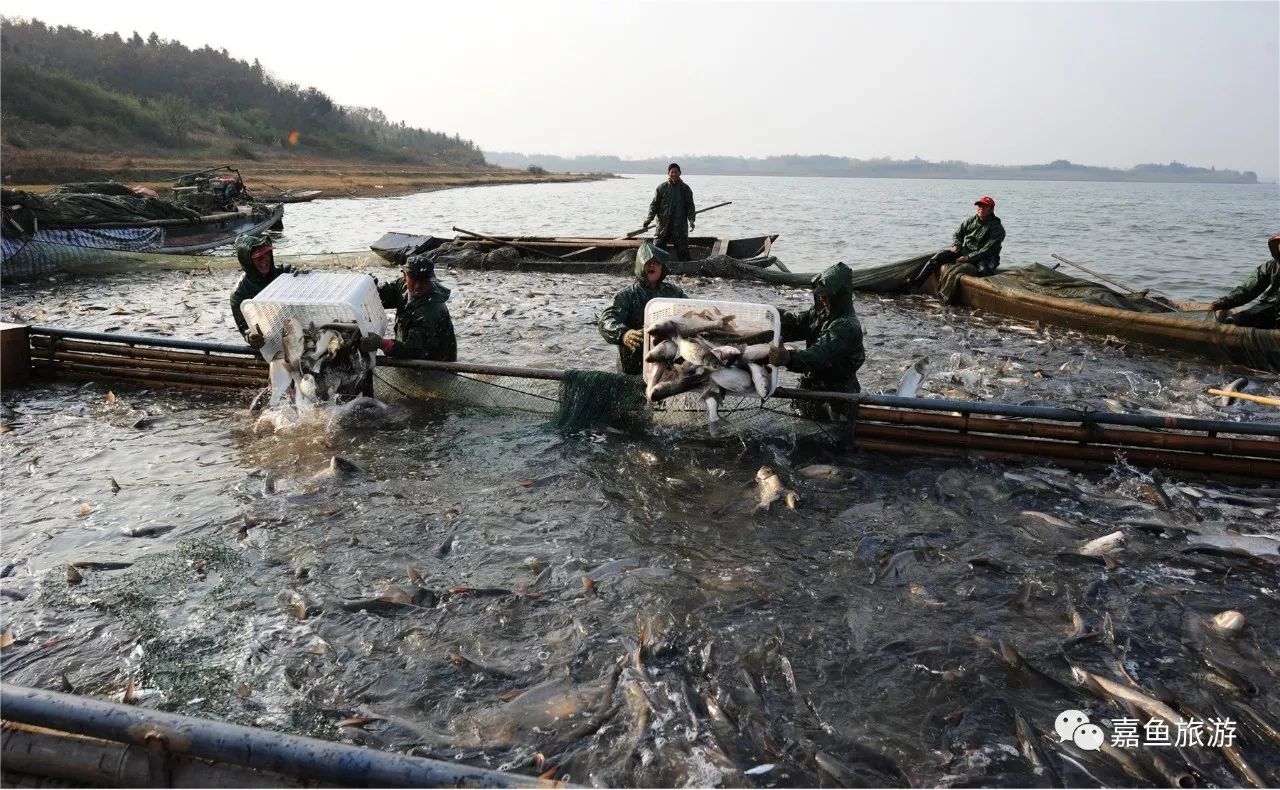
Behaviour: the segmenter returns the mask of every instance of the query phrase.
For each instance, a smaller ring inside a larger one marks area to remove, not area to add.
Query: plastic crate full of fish
[[[688,299],[657,298],[646,303],[644,328],[644,377],[647,399],[652,403],[663,403],[664,410],[706,414],[711,422],[718,421],[721,411],[757,406],[779,386],[779,371],[768,364],[768,348],[781,340],[781,319],[776,308],[767,304]]]

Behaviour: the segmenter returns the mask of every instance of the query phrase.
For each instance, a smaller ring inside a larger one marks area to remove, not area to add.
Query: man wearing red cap
[[[953,245],[949,248],[938,252],[924,265],[911,284],[916,287],[922,284],[944,264],[973,264],[979,277],[992,274],[999,265],[1000,252],[1005,233],[1000,219],[994,214],[995,200],[987,195],[975,201],[975,215],[963,221],[953,236]]]
[[[1222,322],[1248,327],[1264,329],[1280,329],[1280,235],[1273,235],[1269,240],[1268,245],[1272,258],[1258,267],[1256,271],[1241,285],[1225,296],[1214,301],[1211,307],[1215,310],[1228,310],[1258,299],[1256,304],[1243,310],[1221,317]]]

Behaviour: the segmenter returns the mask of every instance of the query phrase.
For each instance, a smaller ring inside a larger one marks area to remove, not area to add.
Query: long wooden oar
[[[517,243],[513,241],[504,240],[481,234],[465,230],[455,226],[451,229],[456,232],[502,245],[506,245],[538,255],[561,260],[568,260],[567,256],[562,256]]]
[[[1212,395],[1223,396],[1233,399],[1239,399],[1246,400],[1272,406],[1280,407],[1280,398],[1261,396],[1215,388],[1208,388],[1208,393]]]
[[[694,215],[705,213],[724,206],[731,205],[733,201],[728,201],[695,211]],[[648,227],[642,227],[614,240],[623,240],[632,238],[646,231]],[[572,252],[565,256],[567,259],[599,248],[597,247],[588,247],[583,249]]]

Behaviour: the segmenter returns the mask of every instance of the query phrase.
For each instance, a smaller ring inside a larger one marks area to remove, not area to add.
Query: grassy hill
[[[51,27],[39,21],[4,19],[0,33],[0,121],[7,182],[51,181],[86,176],[84,163],[107,156],[128,158],[142,156],[177,162],[348,162],[423,170],[467,171],[492,169],[476,144],[457,135],[393,123],[377,108],[339,106],[319,90],[280,82],[257,63],[234,59],[224,50],[190,49],[179,42],[135,34],[127,40],[114,33],[100,35],[68,26]],[[64,160],[66,174],[59,172],[59,159]],[[29,170],[38,161],[39,173]]]

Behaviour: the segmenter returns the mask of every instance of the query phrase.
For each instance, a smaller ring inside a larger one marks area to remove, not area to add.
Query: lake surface
[[[1280,231],[1280,188],[1276,185],[1229,185],[706,176],[686,175],[699,207],[732,200],[733,204],[708,213],[697,225],[696,233],[727,238],[780,233],[774,252],[793,271],[816,271],[840,260],[855,266],[889,262],[948,245],[957,225],[971,213],[977,196],[992,195],[1008,235],[1001,258],[1004,268],[1036,261],[1053,265],[1052,252],[1102,272],[1135,289],[1151,288],[1184,298],[1206,301],[1235,286],[1268,256],[1265,239]],[[327,200],[287,207],[282,250],[293,252],[350,251],[363,249],[387,230],[453,236],[453,225],[484,234],[621,236],[640,227],[661,175],[632,175],[625,178],[581,184],[518,185],[448,190],[392,198]]]
[[[1244,783],[1222,749],[1135,748],[1118,757],[1058,743],[1053,724],[1061,710],[1082,710],[1109,733],[1128,712],[1073,680],[1073,667],[1143,687],[1196,713],[1241,721],[1240,752],[1270,786],[1280,784],[1280,748],[1241,717],[1280,719],[1280,565],[1196,546],[1202,531],[1276,535],[1280,492],[1274,485],[1155,473],[1118,457],[1109,469],[1079,474],[1048,463],[914,458],[843,450],[825,428],[787,415],[785,404],[727,418],[761,421],[760,430],[557,431],[542,415],[438,401],[399,403],[383,423],[351,425],[321,419],[290,431],[259,433],[248,393],[224,397],[75,381],[4,392],[0,445],[0,613],[9,636],[0,671],[7,682],[119,699],[129,687],[139,705],[599,786],[1164,786],[1169,765],[1209,787]],[[915,358],[930,357],[923,395],[1255,421],[1275,413],[1253,403],[1221,405],[1204,390],[1236,379],[1241,369],[948,307],[928,298],[859,295],[855,303],[868,340],[863,387],[890,392]],[[782,232],[777,253],[793,266],[895,259],[920,248],[914,239],[945,239],[978,193],[995,193],[1012,227],[1017,197],[1040,206],[1054,190],[1113,191],[1147,212],[1160,195],[1163,229],[1180,225],[1172,198],[1234,206],[1240,229],[1178,236],[1213,260],[1260,257],[1239,235],[1263,238],[1269,193],[1242,187],[1016,184],[720,178],[690,179],[701,203],[736,200],[698,227],[710,233]],[[585,184],[467,189],[380,200],[337,200],[290,207],[281,252],[360,249],[386,230],[617,234],[640,225],[655,178]],[[444,271],[462,360],[608,371],[617,355],[595,330],[596,314],[623,281],[613,276]],[[113,332],[235,341],[227,300],[238,274],[222,270],[54,279],[5,288],[0,304],[4,319]],[[804,308],[807,292],[690,276],[678,281],[693,296]],[[768,464],[800,495],[797,509],[756,510],[756,472]],[[1122,226],[1085,225],[1094,243],[1163,237],[1135,208]],[[1204,625],[1222,610],[1242,611],[1247,625],[1234,639]],[[1208,296],[1216,280],[1185,264],[1181,294]],[[1009,263],[1038,248],[1056,249],[1051,237],[1009,245]],[[334,455],[362,470],[346,480],[324,474]],[[1262,393],[1280,393],[1277,375],[1248,373]],[[1087,543],[1107,535],[1111,559],[1081,554]],[[1020,717],[1045,755],[1038,758],[1017,736]],[[509,395],[498,382],[476,385],[496,404]],[[375,258],[366,269],[382,279],[396,273]]]

